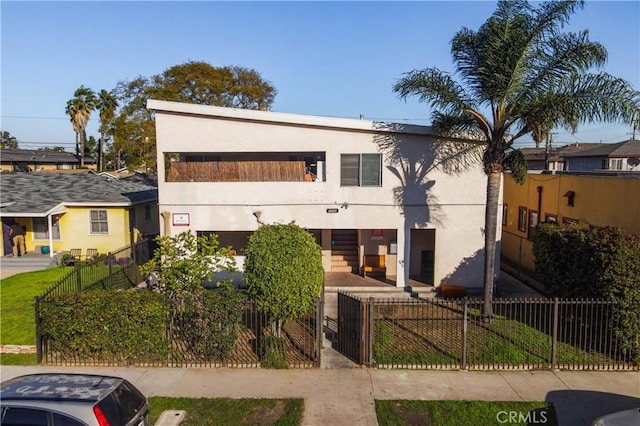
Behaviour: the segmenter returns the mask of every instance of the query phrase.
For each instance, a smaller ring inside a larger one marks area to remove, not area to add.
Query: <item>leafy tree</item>
[[[74,97],[67,102],[66,112],[70,117],[71,122],[76,135],[76,152],[80,157],[80,167],[84,167],[84,157],[86,138],[86,129],[91,113],[96,107],[96,99],[95,94],[92,90],[81,85],[74,93]]]
[[[216,271],[221,270],[235,272],[236,268],[235,260],[230,255],[229,248],[220,248],[216,235],[212,234],[197,237],[188,230],[172,237],[165,236],[157,237],[158,248],[151,260],[141,267],[144,276],[148,276],[152,273],[156,274],[160,291],[164,294],[182,310],[186,307],[193,304],[193,298],[204,292],[203,281],[210,281]]]
[[[120,153],[121,160],[131,167],[144,165],[148,168],[155,168],[155,126],[153,112],[146,108],[147,99],[152,99],[248,109],[268,110],[273,102],[276,94],[276,89],[255,70],[236,66],[215,67],[205,62],[190,61],[186,63],[168,68],[161,74],[147,78],[141,76],[130,81],[119,82],[114,93],[122,106],[114,121],[114,143],[113,150]]]
[[[18,144],[18,140],[7,131],[1,131],[0,134],[0,149],[17,149],[19,148]]]
[[[230,282],[220,282],[218,291],[205,290],[203,281],[210,281],[216,271],[236,271],[235,259],[231,255],[230,248],[220,248],[215,235],[197,236],[187,231],[172,237],[157,237],[158,248],[151,260],[141,267],[142,275],[156,277],[159,290],[168,299],[172,313],[172,327],[175,336],[186,344],[191,352],[205,360],[222,359],[233,349],[242,316],[242,296],[232,286]]]
[[[587,31],[563,33],[562,29],[576,10],[584,5],[584,1],[552,1],[540,3],[535,7],[523,0],[498,2],[497,9],[478,31],[463,28],[453,37],[451,51],[459,81],[435,67],[408,72],[393,87],[402,100],[414,95],[432,107],[432,125],[443,135],[464,133],[478,135],[487,144],[483,156],[484,170],[488,177],[485,222],[485,249],[483,318],[488,321],[493,317],[492,306],[499,190],[501,176],[506,167],[511,167],[515,179],[523,181],[526,169],[522,154],[512,148],[518,138],[531,133],[539,126],[546,130],[548,124],[574,130],[578,124],[599,121],[619,121],[630,122],[637,116],[640,96],[627,81],[602,72],[595,73],[590,70],[604,66],[607,56],[606,49],[600,44],[589,40]]]
[[[272,320],[272,331],[275,336],[280,337],[283,325],[287,320],[297,318],[313,311],[316,299],[320,296],[324,280],[321,251],[312,234],[296,225],[292,224],[275,224],[263,225],[250,236],[245,253],[244,275],[247,283],[249,296],[256,301],[258,309],[268,314]]]
[[[114,94],[103,89],[98,94],[97,107],[99,111],[100,123],[100,136],[98,148],[97,163],[98,161],[98,171],[102,171],[104,167],[103,162],[103,155],[108,135],[113,131],[112,126],[118,104],[117,100]]]

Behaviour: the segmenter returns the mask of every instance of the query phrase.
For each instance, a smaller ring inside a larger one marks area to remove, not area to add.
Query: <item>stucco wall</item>
[[[476,287],[482,278],[482,262],[466,263],[469,257],[480,255],[483,247],[484,209],[486,190],[486,178],[479,164],[455,174],[444,170],[438,165],[446,147],[456,149],[462,146],[458,143],[446,144],[432,136],[423,128],[406,133],[400,132],[383,133],[365,129],[357,120],[313,118],[305,125],[282,122],[214,116],[218,108],[212,108],[212,116],[156,112],[160,213],[189,213],[189,226],[173,226],[170,218],[168,231],[172,236],[185,230],[252,231],[259,226],[254,213],[260,212],[260,220],[265,223],[286,223],[294,221],[301,226],[316,229],[396,229],[398,234],[398,252],[396,263],[390,268],[399,272],[398,280],[403,286],[408,275],[410,229],[435,229],[437,241],[435,279],[436,285],[463,266],[470,272],[458,284]],[[188,182],[184,183],[164,182],[164,154],[174,152],[326,152],[326,182]],[[383,153],[382,187],[340,187],[340,155],[351,153]],[[327,213],[327,208],[338,208],[338,213]],[[271,117],[270,113],[261,113],[260,117]],[[203,108],[198,108],[197,112],[208,112]],[[246,113],[253,117],[256,111]]]
[[[508,205],[507,223],[503,228],[503,241],[502,254],[511,261],[518,262],[527,269],[534,270],[534,257],[532,253],[532,243],[527,237],[527,233],[518,230],[518,210],[521,205],[529,210],[538,210],[538,187],[542,187],[540,221],[544,221],[547,215],[555,215],[561,224],[565,218],[576,220],[581,224],[606,225],[621,227],[628,233],[640,234],[640,178],[628,177],[573,175],[529,174],[524,185],[520,186],[509,175],[505,175],[504,190],[504,203]],[[568,205],[568,198],[563,196],[570,191],[575,193],[574,206]]]

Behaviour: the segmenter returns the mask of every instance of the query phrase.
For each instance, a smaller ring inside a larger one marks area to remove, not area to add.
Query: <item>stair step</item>
[[[347,272],[351,273],[353,272],[353,268],[348,266],[338,266],[334,268],[332,265],[332,272]]]
[[[332,262],[334,260],[343,260],[357,262],[358,258],[359,257],[355,254],[332,254],[331,258]]]

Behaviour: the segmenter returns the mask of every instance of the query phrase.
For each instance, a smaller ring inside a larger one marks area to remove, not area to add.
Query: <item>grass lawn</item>
[[[301,424],[304,403],[303,399],[241,399],[219,398],[201,398],[197,399],[187,398],[150,397],[149,401],[151,409],[152,425],[156,422],[161,413],[166,410],[186,410],[186,416],[181,425],[188,426],[227,425],[271,425],[292,426]]]
[[[33,302],[34,297],[42,293],[57,282],[73,268],[67,267],[62,268],[57,267],[39,271],[22,273],[0,280],[0,344],[35,345],[35,323]]]
[[[553,405],[547,402],[495,401],[422,401],[400,400],[375,400],[378,425],[383,426],[419,425],[424,426],[452,426],[522,424],[543,424],[549,426],[554,426],[558,424]]]

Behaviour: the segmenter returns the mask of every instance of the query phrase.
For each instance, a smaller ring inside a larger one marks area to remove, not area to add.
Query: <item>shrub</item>
[[[324,279],[321,250],[312,234],[292,223],[284,224],[262,225],[249,239],[245,254],[244,275],[247,283],[249,296],[256,301],[259,310],[268,314],[272,322],[272,333],[279,338],[285,321],[306,315],[315,309],[315,301],[320,296]]]
[[[68,293],[54,296],[40,303],[40,332],[48,342],[50,352],[59,354],[62,359],[87,359],[133,363],[138,362],[155,362],[166,361],[169,350],[169,344],[166,338],[166,326],[169,314],[169,308],[163,296],[156,293],[140,291],[100,291],[82,293]]]
[[[640,278],[640,236],[628,234],[621,229],[615,227],[564,225],[545,223],[537,226],[533,235],[533,251],[536,261],[536,269],[543,278],[547,291],[551,296],[569,298],[595,298],[615,300],[618,304],[617,314],[620,326],[616,333],[623,341],[623,351],[631,353],[636,362],[640,364]]]
[[[185,341],[190,351],[201,359],[207,361],[222,360],[230,354],[235,345],[243,314],[242,304],[243,296],[229,285],[217,291],[207,291],[198,296],[202,299],[195,306],[177,314],[176,321],[180,325],[176,338]]]

